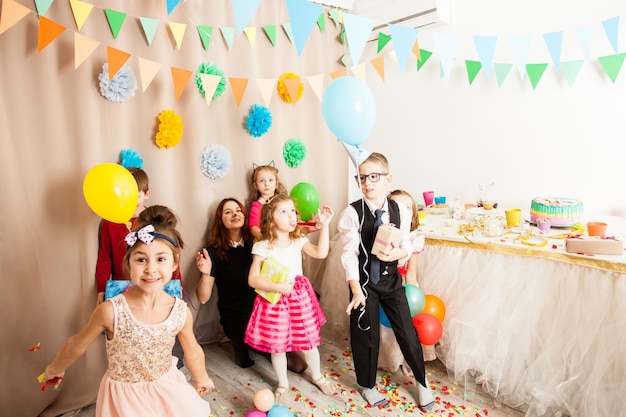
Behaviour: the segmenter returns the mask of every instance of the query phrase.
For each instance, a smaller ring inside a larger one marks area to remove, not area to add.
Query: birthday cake
[[[536,197],[531,202],[530,219],[532,223],[536,223],[540,219],[549,219],[552,227],[568,227],[581,220],[583,213],[583,204],[580,200],[572,198],[552,198]]]

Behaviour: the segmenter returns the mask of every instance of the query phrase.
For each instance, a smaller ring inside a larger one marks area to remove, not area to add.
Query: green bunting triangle
[[[431,51],[420,49],[420,59],[417,60],[417,71],[419,71],[428,60],[431,57],[432,53]]]
[[[494,63],[494,70],[496,77],[498,85],[500,88],[502,84],[509,72],[513,65],[513,64]]]
[[[561,69],[566,78],[567,81],[570,87],[572,86],[580,71],[585,60],[578,60],[576,61],[561,62]]]
[[[482,65],[480,61],[465,60],[469,83],[471,85],[482,67]]]
[[[626,52],[618,54],[600,57],[597,58],[603,68],[609,77],[612,81],[614,83],[626,57]]]
[[[342,28],[342,30],[340,34],[340,40],[343,45],[347,44],[346,43],[345,38],[345,28],[346,27]]]
[[[378,38],[377,53],[381,53],[380,52],[387,44],[391,39],[391,36],[383,33],[379,31]]]
[[[293,31],[291,25],[291,23],[287,22],[289,23],[285,23],[282,25],[283,29],[289,40],[293,45],[294,42],[294,38]]]
[[[319,17],[317,21],[317,25],[318,25],[322,33],[326,32],[325,31],[325,15],[323,12]]]
[[[155,35],[158,24],[157,20],[144,17],[139,17],[145,36],[149,46],[151,46],[153,40]]]
[[[329,12],[330,19],[333,20],[334,24],[337,25],[339,20],[338,13],[338,9],[331,9]]]
[[[220,30],[222,34],[222,36],[227,44],[229,50],[231,50],[234,38],[235,31],[235,27],[221,27]]]
[[[276,25],[266,25],[268,26],[263,26],[263,30],[273,46],[276,46]]]
[[[526,71],[528,75],[532,85],[533,89],[535,89],[537,85],[544,73],[548,65],[547,63],[541,63],[537,64],[526,64]]]
[[[198,25],[197,28],[198,33],[201,39],[205,51],[209,51],[208,50],[212,37],[213,26],[200,25]]]
[[[106,16],[114,38],[116,39],[119,33],[127,15],[126,13],[121,12],[110,9],[104,9]]]

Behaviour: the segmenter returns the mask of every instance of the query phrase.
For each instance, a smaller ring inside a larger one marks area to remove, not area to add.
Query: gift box
[[[596,254],[621,255],[624,253],[624,242],[613,237],[587,236],[580,236],[566,237],[565,244],[565,248],[568,253]]]
[[[273,283],[281,283],[286,281],[289,277],[289,268],[279,262],[274,258],[270,257],[265,259],[262,264],[260,274],[262,278]],[[263,297],[270,303],[275,304],[280,300],[281,293],[272,291],[267,291],[256,289],[255,291]]]
[[[378,227],[377,232],[374,243],[372,249],[372,254],[377,255],[382,251],[391,248],[392,242],[398,246],[402,237],[402,233],[400,229],[394,226],[388,225],[382,225]]]

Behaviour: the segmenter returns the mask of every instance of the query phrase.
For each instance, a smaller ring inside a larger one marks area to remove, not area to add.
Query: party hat
[[[346,150],[353,164],[357,169],[371,154],[371,152],[360,148],[360,147],[349,144],[342,142],[342,143]]]

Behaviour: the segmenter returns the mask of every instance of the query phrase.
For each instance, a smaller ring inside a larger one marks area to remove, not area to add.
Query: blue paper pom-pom
[[[103,65],[103,71],[98,75],[100,90],[101,94],[108,100],[115,103],[121,103],[133,97],[137,89],[137,80],[131,68],[125,63],[110,81],[109,79],[108,64],[106,61]]]
[[[246,123],[246,127],[250,135],[254,137],[259,137],[266,133],[271,126],[272,122],[272,117],[271,113],[267,107],[260,105],[254,104],[251,108],[250,114],[248,116]]]
[[[204,175],[212,179],[219,179],[223,177],[227,174],[231,167],[232,162],[230,153],[224,146],[218,145],[212,145],[205,148],[202,153],[201,160],[201,168]]]
[[[120,165],[126,168],[133,168],[131,167],[143,169],[143,161],[138,152],[132,149],[123,149],[120,153]]]

